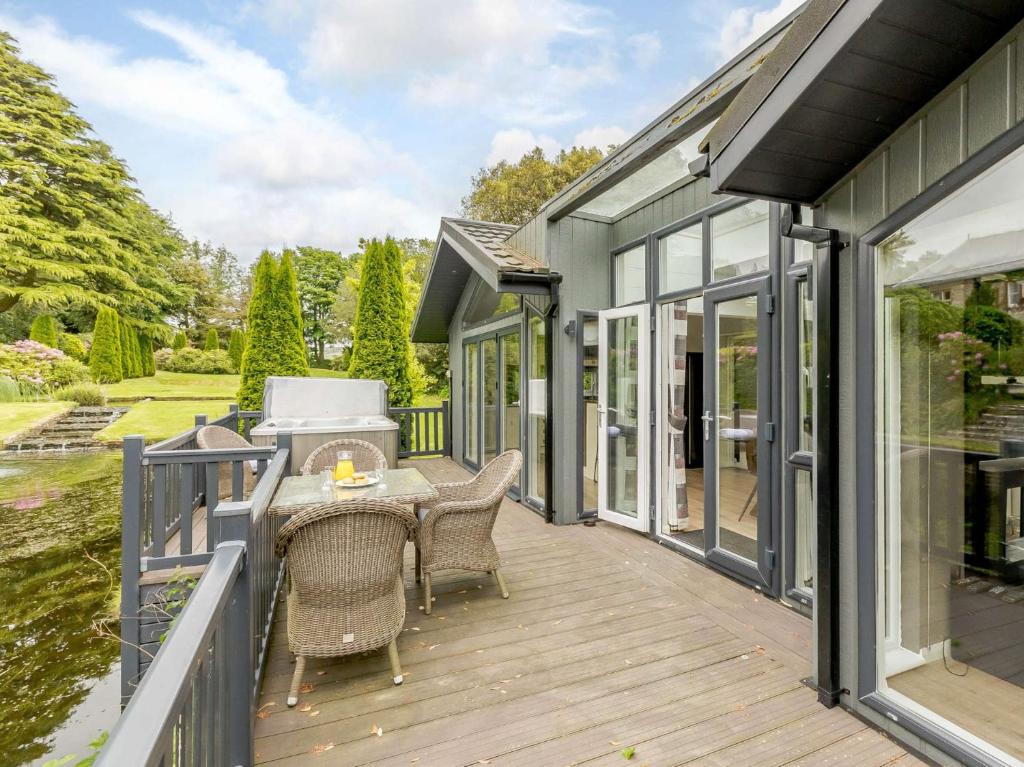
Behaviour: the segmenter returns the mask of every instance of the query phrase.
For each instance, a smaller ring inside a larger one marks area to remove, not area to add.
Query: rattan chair
[[[404,547],[417,524],[413,512],[393,502],[375,499],[355,499],[324,504],[296,514],[283,525],[277,537],[276,550],[279,557],[287,556],[287,632],[289,647],[297,658],[287,704],[296,705],[306,657],[332,657],[349,655],[387,647],[395,685],[403,683],[396,641],[405,619],[405,599],[402,574]]]
[[[301,469],[301,475],[317,474],[326,469],[333,469],[337,459],[337,452],[347,450],[353,453],[353,463],[355,470],[361,472],[387,469],[387,459],[381,450],[371,443],[356,439],[339,439],[324,444],[314,450],[308,457]]]
[[[255,447],[238,433],[227,428],[215,425],[209,425],[200,429],[196,436],[196,441],[199,448],[205,450],[241,449]],[[221,461],[218,467],[218,499],[229,498],[233,496],[233,461]],[[245,493],[251,492],[256,486],[258,479],[254,462],[245,461],[242,465],[243,473],[243,489]]]
[[[421,572],[425,583],[425,612],[430,615],[432,607],[432,591],[431,574],[440,570],[459,569],[493,573],[503,598],[508,599],[508,590],[499,568],[500,558],[492,537],[492,529],[502,501],[519,474],[523,459],[519,450],[508,450],[492,460],[472,479],[466,482],[435,485],[439,499],[419,509],[420,525],[417,542],[417,578]]]

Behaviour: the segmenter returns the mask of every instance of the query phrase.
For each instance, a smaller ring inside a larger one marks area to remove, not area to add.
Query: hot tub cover
[[[361,416],[386,416],[388,408],[387,386],[383,381],[373,380],[323,378],[286,377],[271,376],[266,379],[263,402],[264,418],[327,418]]]

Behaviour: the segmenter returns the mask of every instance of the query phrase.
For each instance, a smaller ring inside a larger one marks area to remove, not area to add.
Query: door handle
[[[709,442],[711,435],[711,425],[715,419],[710,410],[706,410],[702,417],[704,434],[704,440]]]

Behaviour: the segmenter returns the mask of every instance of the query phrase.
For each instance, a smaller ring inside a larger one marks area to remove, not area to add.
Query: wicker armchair
[[[417,543],[417,577],[422,572],[425,583],[425,613],[430,614],[432,607],[431,574],[439,570],[458,569],[493,573],[503,598],[509,598],[508,589],[498,567],[500,558],[491,534],[501,502],[518,475],[524,458],[518,450],[509,450],[496,457],[483,468],[476,477],[466,482],[435,485],[439,498],[419,510],[420,525]]]
[[[236,432],[224,427],[213,425],[209,425],[200,429],[196,436],[197,445],[202,450],[222,449],[236,449],[253,448],[252,444]],[[233,496],[233,461],[221,461],[218,467],[218,499],[229,498]],[[243,489],[247,494],[254,489],[258,480],[255,462],[245,461],[243,465]]]
[[[353,453],[353,462],[355,470],[360,472],[387,469],[387,460],[384,454],[374,445],[366,441],[354,439],[339,439],[324,444],[313,451],[308,457],[301,469],[301,475],[317,474],[325,469],[333,469],[336,463],[336,453],[342,450],[347,450]]]
[[[395,503],[376,499],[356,499],[329,503],[300,512],[283,525],[275,543],[278,556],[288,556],[287,633],[290,650],[297,658],[287,705],[296,705],[306,657],[335,657],[365,652],[387,646],[395,685],[403,683],[396,642],[405,619],[405,599],[402,574],[404,547],[417,524],[413,512]]]

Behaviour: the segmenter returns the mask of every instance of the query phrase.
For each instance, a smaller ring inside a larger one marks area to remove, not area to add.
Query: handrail
[[[177,741],[182,741],[183,711],[194,695],[194,686],[211,644],[224,618],[230,618],[229,604],[236,586],[240,582],[245,560],[245,544],[235,540],[219,545],[138,689],[112,731],[96,762],[99,767],[122,767],[126,765],[161,765],[179,762],[164,760],[175,746],[175,732],[179,729]],[[225,625],[229,643],[240,638],[237,632],[249,630],[247,621],[235,626],[236,620]],[[223,691],[228,705],[232,704],[231,678],[228,674],[228,689]],[[232,652],[242,651],[245,645],[244,638],[240,647],[233,647]],[[232,724],[242,717],[231,717]]]
[[[449,403],[445,399],[438,406],[416,407],[389,407],[389,417],[399,425],[398,442],[398,458],[451,455],[451,429]]]

